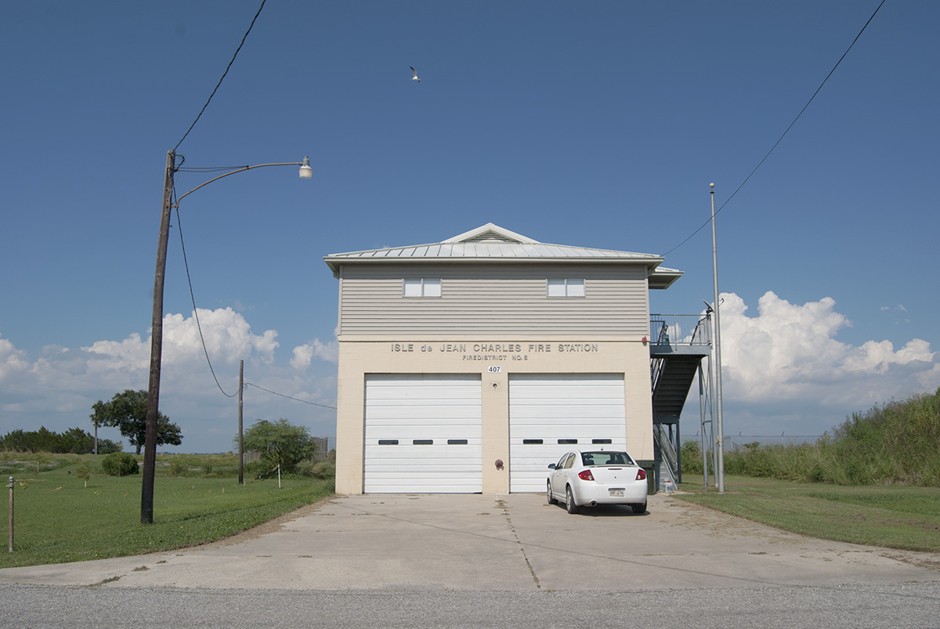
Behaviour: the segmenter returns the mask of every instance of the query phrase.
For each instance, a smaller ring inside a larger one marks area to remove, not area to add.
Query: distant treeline
[[[42,427],[36,431],[13,430],[0,438],[0,451],[66,453],[85,454],[94,452],[94,436],[77,427],[69,429],[62,433],[57,433]],[[122,444],[108,439],[98,439],[98,454],[105,454],[122,451]]]
[[[921,486],[940,486],[940,388],[935,393],[916,395],[904,401],[894,401],[876,406],[864,413],[855,412],[839,426],[812,444],[788,445],[764,445],[754,442],[725,455],[725,473],[758,477],[771,477],[787,480],[830,483],[844,485],[862,485],[898,483]],[[692,481],[691,474],[702,474],[702,455],[697,442],[685,442],[682,449],[684,482]]]

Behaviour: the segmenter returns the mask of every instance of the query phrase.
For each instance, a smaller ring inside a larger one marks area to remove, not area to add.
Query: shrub
[[[335,463],[328,461],[313,462],[306,460],[297,464],[293,472],[299,476],[324,480],[333,480],[335,477]]]
[[[682,464],[682,471],[683,475],[688,474],[703,474],[703,469],[702,452],[700,444],[696,441],[684,441],[681,445],[680,451]]]
[[[119,452],[106,455],[102,460],[102,468],[104,472],[110,476],[125,476],[139,473],[139,467],[135,458],[128,453]]]
[[[276,468],[272,470],[268,463],[260,460],[248,462],[244,466],[244,473],[246,477],[254,478],[260,480],[274,476],[276,476]]]
[[[84,487],[87,488],[88,481],[91,477],[91,469],[87,462],[81,462],[76,468],[76,476],[84,481]]]
[[[313,471],[314,463],[309,460],[305,460],[300,462],[294,467],[293,474],[301,477],[312,478],[314,475]]]
[[[336,474],[335,463],[326,461],[323,461],[313,464],[311,472],[313,477],[316,478],[326,480],[334,480]]]
[[[179,460],[174,460],[170,463],[168,471],[168,475],[172,477],[180,477],[185,476],[188,471],[188,466],[183,462]]]

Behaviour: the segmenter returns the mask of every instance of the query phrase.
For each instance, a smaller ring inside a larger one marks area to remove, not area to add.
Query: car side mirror
[[[556,464],[554,463],[552,463],[548,465],[548,469],[556,469]]]

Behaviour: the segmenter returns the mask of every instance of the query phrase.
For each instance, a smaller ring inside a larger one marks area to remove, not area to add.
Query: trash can
[[[648,495],[656,494],[658,489],[658,480],[657,467],[654,460],[636,460],[637,464],[644,469],[647,475],[648,489]]]

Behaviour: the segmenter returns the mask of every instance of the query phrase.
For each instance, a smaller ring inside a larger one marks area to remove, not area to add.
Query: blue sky
[[[653,312],[696,313],[712,295],[710,228],[686,240],[709,216],[708,183],[716,182],[720,279],[724,303],[725,425],[728,435],[818,435],[874,404],[940,387],[936,237],[940,90],[936,71],[940,2],[889,0],[795,126],[743,188],[724,205],[809,99],[878,5],[878,0],[755,2],[310,2],[270,0],[206,113],[178,149],[191,168],[311,159],[315,179],[301,183],[294,168],[272,168],[233,176],[189,196],[181,205],[183,232],[203,328],[222,389],[234,394],[240,358],[246,362],[245,420],[284,417],[334,439],[337,287],[322,258],[327,253],[438,241],[490,222],[545,242],[664,254],[667,266],[686,272],[670,290],[652,293]],[[6,3],[0,25],[2,240],[0,251],[0,434],[15,429],[90,427],[91,404],[126,388],[146,388],[154,259],[166,152],[180,140],[215,86],[259,6],[257,1],[48,2]],[[167,271],[164,375],[161,409],[184,428],[183,452],[231,450],[237,406],[216,388],[197,339],[175,215]],[[180,195],[212,174],[180,171],[175,182]],[[410,64],[422,74],[419,85],[411,81]],[[308,402],[272,396],[258,386]],[[683,431],[695,432],[694,412]]]

